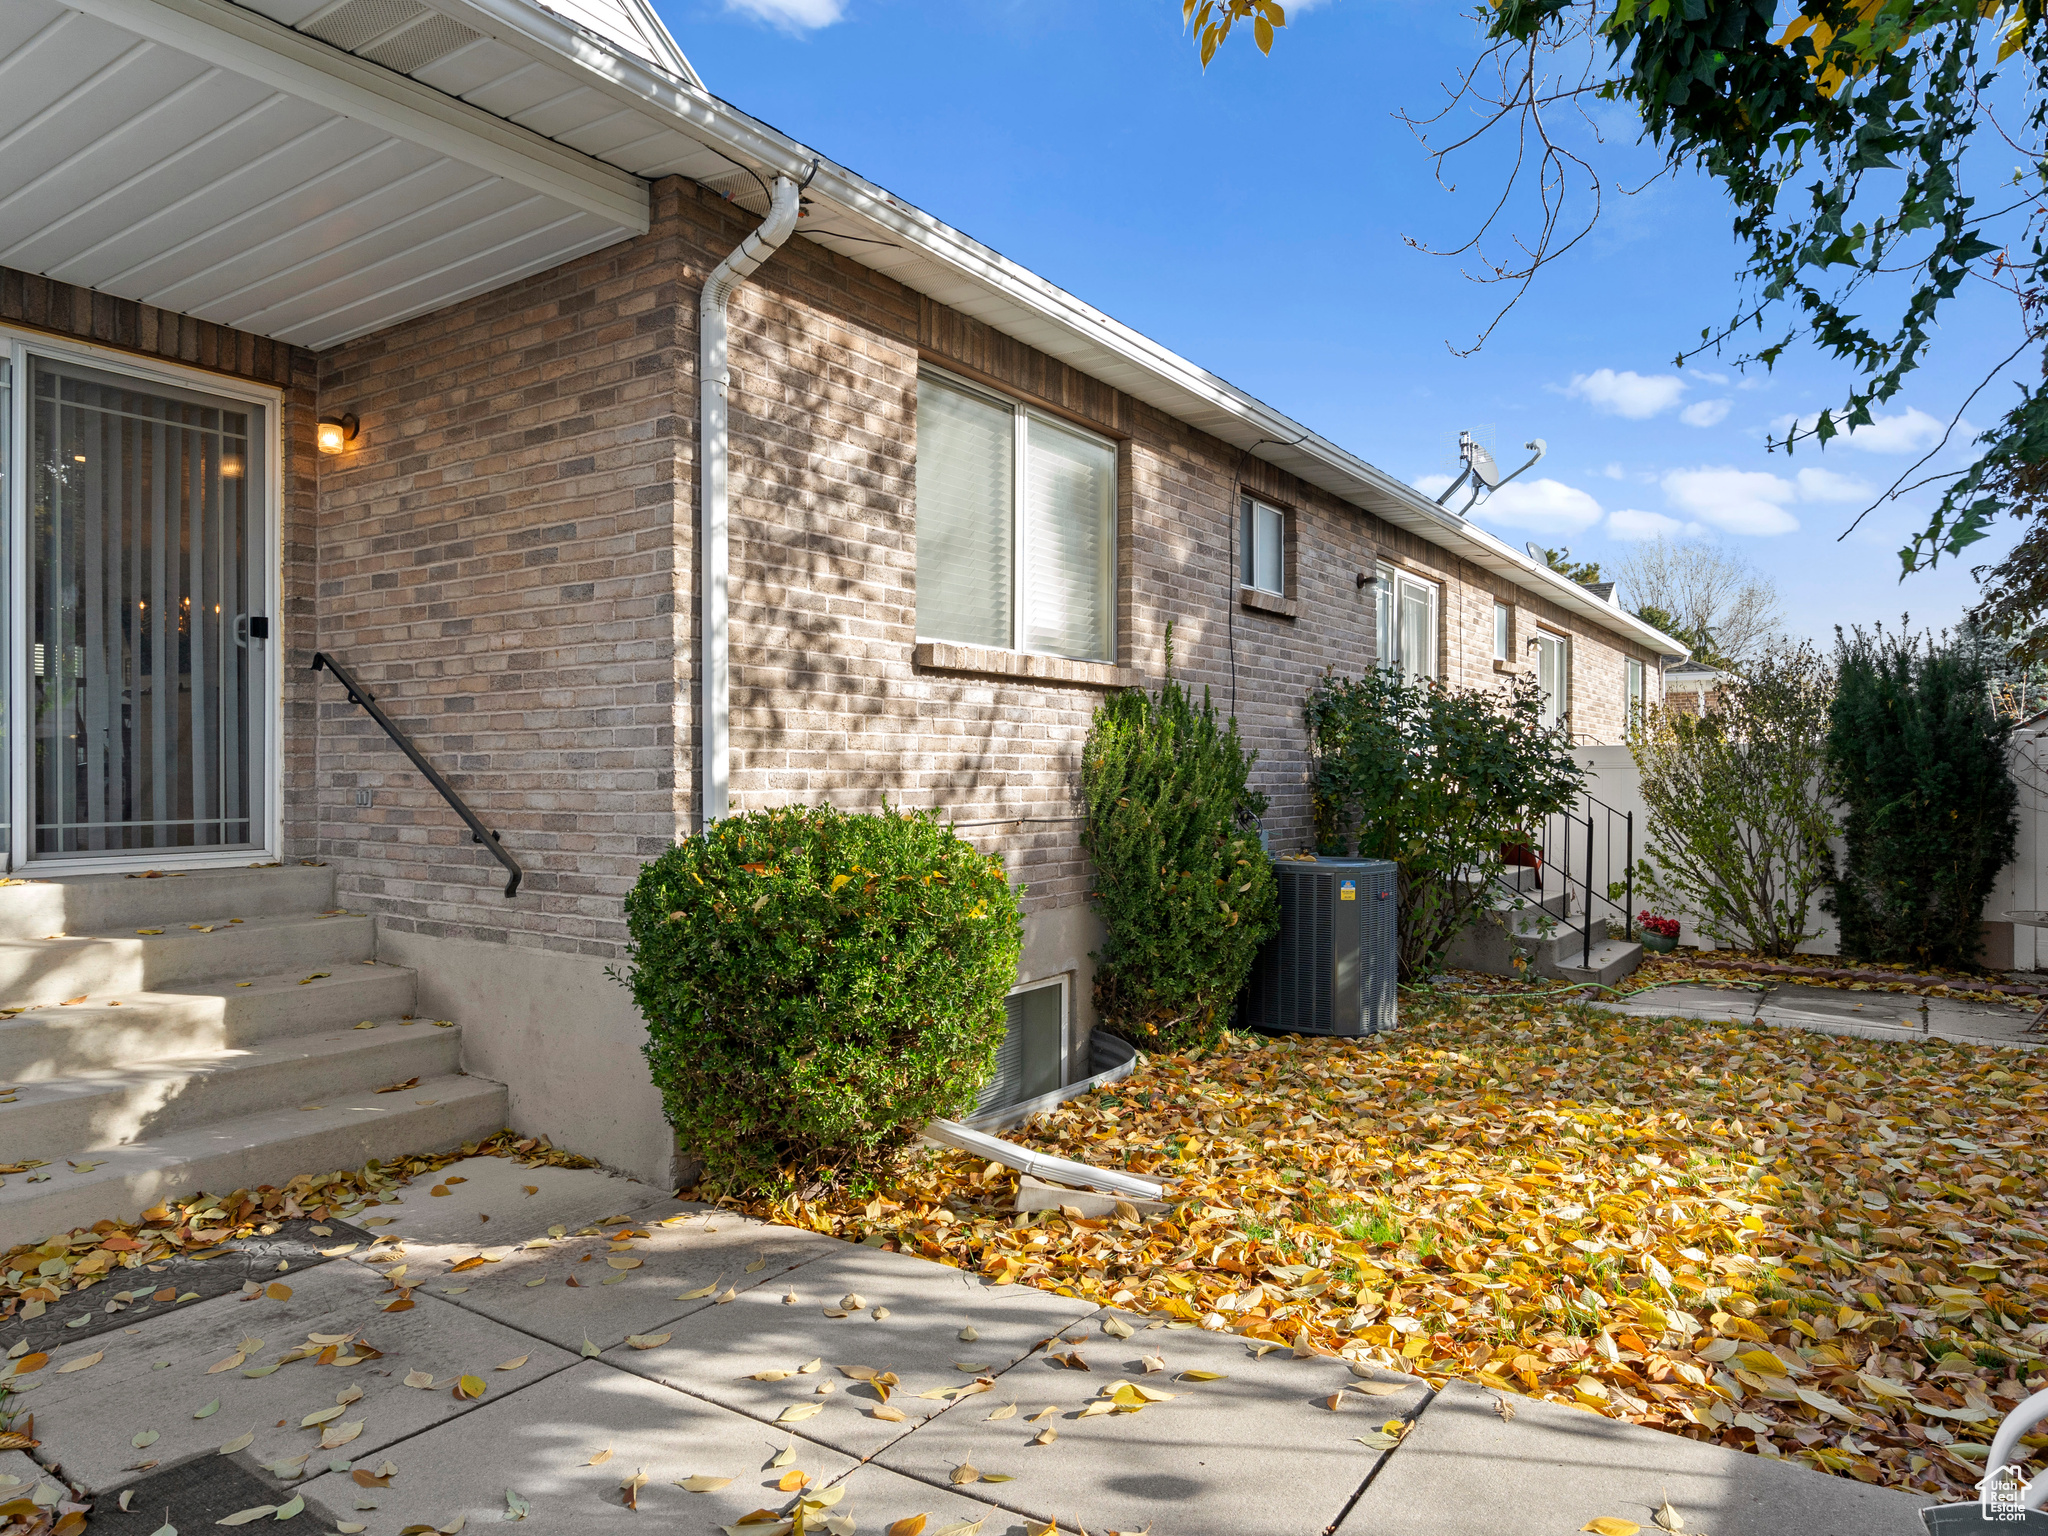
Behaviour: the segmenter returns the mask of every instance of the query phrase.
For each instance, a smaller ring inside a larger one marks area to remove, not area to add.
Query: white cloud
[[[1490,523],[1545,534],[1570,534],[1580,532],[1598,522],[1603,512],[1598,502],[1588,494],[1554,479],[1543,478],[1532,481],[1517,480],[1496,490],[1475,509],[1475,516]]]
[[[1695,368],[1689,368],[1685,371],[1692,377],[1716,385],[1726,385],[1730,382],[1728,375]]]
[[[1792,483],[1772,474],[1720,466],[1668,472],[1661,481],[1669,505],[1727,533],[1772,536],[1793,532],[1800,526],[1797,519],[1783,508],[1797,495]]]
[[[1603,512],[1596,500],[1585,492],[1553,479],[1543,478],[1532,481],[1516,480],[1491,493],[1470,513],[1474,518],[1539,534],[1575,534],[1599,522]],[[1414,484],[1421,493],[1434,498],[1452,483],[1452,476],[1440,474],[1420,477]],[[1463,487],[1449,502],[1451,510],[1463,508],[1467,493]]]
[[[1671,537],[1699,531],[1699,525],[1686,523],[1663,514],[1633,509],[1620,509],[1608,515],[1605,532],[1612,538],[1625,541],[1644,541],[1661,537]]]
[[[1889,454],[1923,452],[1937,444],[1946,429],[1938,419],[1915,407],[1889,416],[1875,416],[1870,424],[1843,432],[1829,442],[1829,447],[1838,444],[1866,452]],[[1802,431],[1811,431],[1818,419],[1818,412],[1804,417],[1782,416],[1772,422],[1773,431],[1782,436],[1796,426]],[[1968,443],[1977,430],[1966,421],[1958,421],[1950,442]]]
[[[1731,403],[1725,399],[1700,401],[1685,407],[1680,413],[1679,419],[1686,425],[1702,428],[1718,425],[1728,415]]]
[[[729,9],[752,15],[789,31],[813,30],[833,24],[843,17],[845,0],[726,0]]]
[[[1800,470],[1795,477],[1800,498],[1806,501],[1835,502],[1850,502],[1867,499],[1871,494],[1871,487],[1864,481],[1823,468],[1806,468]]]
[[[1623,466],[1618,462],[1611,462],[1605,466],[1601,472],[1606,478],[1617,481],[1626,478],[1626,472]]]
[[[1676,405],[1687,388],[1686,381],[1675,375],[1641,375],[1634,372],[1602,368],[1592,373],[1576,375],[1562,392],[1569,396],[1585,400],[1603,412],[1637,420],[1650,418]]]

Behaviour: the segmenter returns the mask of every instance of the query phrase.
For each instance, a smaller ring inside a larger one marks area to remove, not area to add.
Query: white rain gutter
[[[700,600],[699,645],[702,827],[726,816],[730,808],[730,643],[728,623],[729,527],[728,341],[730,296],[785,242],[798,220],[800,188],[790,177],[775,177],[768,216],[707,278],[700,297],[699,438],[700,495],[698,553]]]

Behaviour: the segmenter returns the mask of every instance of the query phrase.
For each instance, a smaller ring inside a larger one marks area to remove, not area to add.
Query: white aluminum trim
[[[601,39],[564,17],[523,0],[423,0],[434,9],[502,43],[530,52],[536,46],[602,67],[617,44]],[[704,83],[645,0],[625,0],[644,16],[643,28],[653,45],[670,54],[671,74],[699,91],[706,90]],[[646,70],[648,62],[627,54],[632,64]]]
[[[8,516],[9,652],[8,726],[12,754],[10,868],[42,874],[113,873],[126,869],[242,867],[279,858],[283,842],[283,742],[282,687],[287,649],[282,632],[283,558],[282,517],[284,391],[276,387],[115,348],[32,331],[0,327],[0,344],[12,357],[15,472],[11,472]],[[265,650],[263,842],[232,849],[137,850],[92,857],[33,858],[34,831],[28,756],[33,735],[17,719],[28,701],[27,590],[27,475],[18,471],[27,456],[27,358],[32,355],[71,360],[130,377],[243,401],[262,408],[265,416],[265,558],[260,574],[273,631]]]
[[[71,5],[106,22],[378,128],[618,224],[626,233],[643,234],[650,228],[648,187],[641,178],[558,144],[495,115],[222,0],[66,0]]]

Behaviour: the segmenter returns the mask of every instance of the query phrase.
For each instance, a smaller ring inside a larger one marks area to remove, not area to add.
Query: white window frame
[[[1289,517],[1285,510],[1250,495],[1242,495],[1240,501],[1239,535],[1240,545],[1240,588],[1284,598],[1287,594],[1286,573]],[[1279,524],[1278,567],[1272,574],[1272,585],[1260,580],[1260,573],[1256,568],[1256,531],[1263,517],[1270,517]]]
[[[1512,644],[1513,637],[1512,606],[1496,598],[1494,606],[1493,656],[1496,661],[1509,662],[1513,657]]]
[[[1025,628],[1026,575],[1030,554],[1026,534],[1026,512],[1030,453],[1029,426],[1034,419],[1096,441],[1110,450],[1119,471],[1123,460],[1119,441],[1058,415],[1042,411],[1017,398],[992,390],[939,367],[922,365],[920,375],[1011,412],[1013,420],[1010,592],[1007,651],[1019,654],[1060,655],[1052,652],[1031,652],[1019,642]],[[1118,615],[1120,498],[1113,486],[1109,541],[1104,624],[1108,655],[1100,657],[1060,657],[1064,659],[1115,664],[1118,656]],[[919,632],[918,641],[943,644],[964,643]]]
[[[1441,677],[1441,584],[1392,565],[1383,562],[1376,567],[1375,600],[1379,667],[1397,667],[1404,676],[1435,678]],[[1417,671],[1400,652],[1400,599],[1405,588],[1426,591],[1429,611],[1428,628],[1430,654],[1425,667]]]
[[[10,447],[4,515],[5,619],[5,697],[0,703],[7,710],[8,802],[0,811],[12,818],[6,867],[42,875],[122,872],[125,868],[201,869],[242,867],[279,858],[283,843],[283,773],[282,688],[287,654],[284,642],[282,508],[284,391],[274,387],[93,344],[0,326],[0,346],[10,359]],[[267,644],[266,694],[261,713],[265,767],[259,786],[265,805],[253,828],[259,839],[233,849],[141,850],[116,855],[34,857],[33,732],[20,728],[31,685],[28,637],[29,409],[31,356],[76,363],[138,380],[244,402],[262,411],[265,462],[263,475],[265,560],[251,576],[260,579],[273,633]]]
[[[1624,671],[1625,709],[1625,723],[1632,727],[1641,715],[1647,703],[1647,670],[1644,662],[1634,658],[1626,658]]]
[[[1539,626],[1530,640],[1530,648],[1535,659],[1535,673],[1540,682],[1542,670],[1542,652],[1546,643],[1556,648],[1558,681],[1554,696],[1546,696],[1546,706],[1552,718],[1546,723],[1549,728],[1568,728],[1571,716],[1571,674],[1572,652],[1570,636]]]

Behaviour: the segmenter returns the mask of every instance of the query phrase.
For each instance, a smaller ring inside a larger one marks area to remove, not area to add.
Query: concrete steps
[[[1590,957],[1584,956],[1581,943],[1573,943],[1554,953],[1551,962],[1555,970],[1542,974],[1552,974],[1564,981],[1616,985],[1640,966],[1645,951],[1638,942],[1607,937],[1593,943]]]
[[[1604,916],[1590,919],[1591,954],[1586,954],[1586,935],[1581,932],[1577,914],[1564,894],[1546,896],[1532,889],[1522,897],[1524,906],[1513,906],[1514,898],[1503,895],[1490,912],[1484,914],[1454,940],[1446,955],[1446,966],[1500,975],[1520,974],[1559,981],[1615,985],[1640,965],[1644,951],[1639,943],[1611,935]]]
[[[119,995],[199,980],[240,980],[298,970],[300,975],[373,958],[375,944],[374,923],[367,915],[278,913],[253,917],[202,916],[185,923],[173,919],[131,930],[0,940],[0,1000],[7,1005],[58,1003],[77,996]]]
[[[44,1166],[0,1178],[0,1250],[105,1218],[129,1218],[162,1199],[270,1183],[476,1139],[504,1126],[508,1105],[502,1085],[462,1075],[460,1030],[413,1017],[417,979],[412,970],[375,961],[373,921],[335,907],[331,869],[284,865],[145,879],[117,876],[69,877],[0,888],[0,1117],[0,1164],[39,1160]],[[375,1091],[416,1078],[417,1087],[385,1093]]]
[[[114,1217],[131,1219],[160,1200],[281,1183],[296,1174],[358,1167],[371,1158],[386,1160],[414,1152],[443,1149],[489,1135],[506,1124],[506,1095],[502,1084],[456,1075],[426,1079],[404,1094],[379,1095],[363,1092],[318,1099],[319,1109],[282,1108],[188,1129],[160,1138],[68,1159],[35,1171],[52,1177],[36,1185],[11,1174],[0,1192],[0,1249]]]
[[[0,1118],[0,1163],[43,1157],[54,1146],[89,1153],[156,1139],[193,1126],[271,1111],[304,1094],[309,1102],[358,1094],[410,1079],[458,1074],[460,1043],[455,1030],[384,1019],[377,1030],[280,1037],[253,1047],[90,1070],[21,1087]]]

